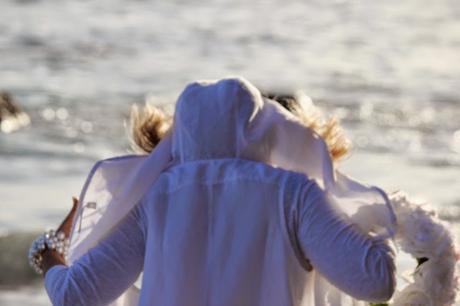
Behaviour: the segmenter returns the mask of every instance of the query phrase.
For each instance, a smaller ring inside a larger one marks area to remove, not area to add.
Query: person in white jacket
[[[305,153],[316,154],[321,151],[300,152],[319,143],[317,135],[304,139],[290,127],[297,124],[279,105],[262,97],[258,90],[241,77],[217,81],[192,83],[186,87],[177,102],[173,126],[157,149],[134,170],[136,175],[120,172],[121,176],[129,176],[131,181],[111,193],[107,208],[101,213],[97,208],[92,212],[84,199],[75,219],[72,241],[75,255],[81,246],[86,244],[68,267],[62,256],[47,248],[42,254],[46,288],[53,305],[109,305],[130,288],[142,272],[142,287],[133,305],[190,306],[258,306],[324,305],[328,299],[318,288],[315,276],[321,276],[334,287],[357,300],[378,302],[390,299],[395,289],[394,252],[385,240],[364,231],[338,210],[328,191],[329,180],[319,181],[318,176],[325,171],[326,157],[317,158],[317,164],[303,165],[301,158]],[[107,217],[117,201],[130,208],[117,220]],[[102,179],[93,174],[86,192],[96,185],[93,181],[105,182],[115,179],[112,173]],[[137,157],[125,157],[108,163],[129,163]],[[100,212],[102,218],[85,223],[85,212],[87,221]],[[305,167],[305,171],[294,171],[296,162]],[[68,228],[73,218],[72,214],[61,228]],[[167,162],[158,157],[160,152],[167,152]]]

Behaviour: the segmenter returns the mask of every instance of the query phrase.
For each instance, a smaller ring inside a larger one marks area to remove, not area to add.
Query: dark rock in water
[[[29,124],[30,120],[29,116],[24,112],[23,112],[21,108],[8,92],[4,91],[0,91],[0,131],[5,133],[9,133],[14,131]]]
[[[10,93],[4,91],[0,91],[0,121],[4,116],[13,115],[17,115],[22,112],[18,104],[14,101]]]
[[[4,236],[0,236],[0,272],[0,287],[12,287],[30,284],[40,279],[40,276],[31,269],[28,263],[28,253],[31,243],[39,234],[27,233],[14,233]]]

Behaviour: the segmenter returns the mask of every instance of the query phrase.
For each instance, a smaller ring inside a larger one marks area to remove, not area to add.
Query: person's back
[[[323,193],[314,181],[309,180],[304,175],[273,168],[265,164],[236,159],[194,161],[176,166],[162,174],[140,205],[141,214],[146,220],[146,250],[143,282],[140,305],[277,305],[300,305],[301,301],[307,305],[314,305],[312,296],[304,296],[303,292],[309,281],[308,263],[304,251],[314,256],[313,266],[319,270],[330,265],[334,270],[326,271],[338,285],[363,298],[375,300],[390,298],[393,285],[390,253],[383,245],[370,246],[369,258],[362,258],[363,239],[354,239],[337,224],[323,224],[331,216],[327,214],[328,206],[322,197]],[[330,256],[337,251],[329,248],[333,245],[339,246],[341,239],[351,247],[341,251],[339,255]],[[362,264],[368,265],[363,271]],[[325,244],[320,247],[314,243]]]
[[[144,267],[144,276],[140,305],[209,305],[293,305],[303,292],[290,292],[294,287],[301,288],[306,274],[295,255],[286,230],[283,204],[293,204],[294,191],[303,180],[299,176],[258,163],[234,159],[189,162],[172,168],[162,174],[140,206],[147,221],[146,261]],[[298,284],[292,288],[291,282]]]

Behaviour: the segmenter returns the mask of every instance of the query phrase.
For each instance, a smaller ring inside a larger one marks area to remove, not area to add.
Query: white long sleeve
[[[46,273],[45,286],[53,305],[80,305],[84,306],[108,304],[135,282],[142,269],[144,261],[145,238],[145,229],[141,206],[137,205],[111,235],[69,267],[59,265],[52,268]]]
[[[333,207],[325,192],[315,183],[311,181],[301,192],[299,199],[297,236],[298,242],[304,254],[310,261],[312,265],[334,285],[345,292],[358,299],[369,301],[386,301],[390,299],[395,289],[395,276],[394,253],[389,245],[361,232],[355,225],[341,217]]]

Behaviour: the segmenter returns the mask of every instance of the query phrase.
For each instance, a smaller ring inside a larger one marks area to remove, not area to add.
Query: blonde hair
[[[277,101],[295,115],[307,126],[312,129],[324,139],[328,147],[331,156],[334,161],[338,161],[348,154],[350,149],[350,142],[345,136],[337,118],[332,117],[325,120],[321,113],[315,107],[310,111],[303,109],[298,101],[301,97],[285,96],[267,95],[265,96]],[[172,117],[167,115],[162,109],[149,105],[145,105],[141,112],[137,106],[133,107],[131,114],[131,134],[133,149],[142,153],[150,153],[164,136],[170,129],[172,125]]]
[[[135,104],[132,108],[131,115],[131,127],[130,125],[131,133],[131,140],[133,149],[138,152],[143,153],[150,153],[169,130],[172,124],[172,118],[165,113],[162,109],[146,104],[141,111]]]

